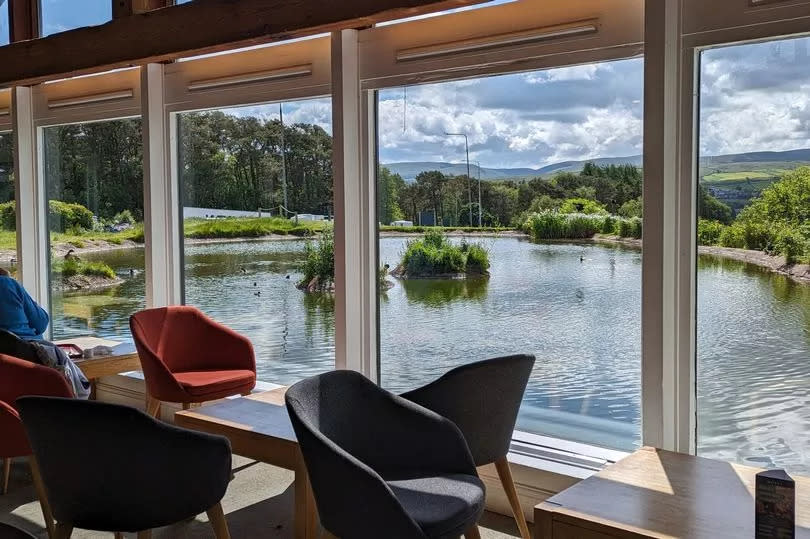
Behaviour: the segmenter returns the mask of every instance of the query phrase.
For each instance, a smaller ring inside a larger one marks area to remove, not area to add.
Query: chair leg
[[[125,539],[124,534],[120,532],[114,532],[114,539]]]
[[[182,404],[182,409],[185,410],[189,410],[192,404],[185,402],[183,403]]]
[[[507,458],[504,456],[495,461],[496,469],[505,492],[508,499],[522,539],[531,539],[531,537],[515,486]]]
[[[152,534],[152,530],[151,529],[149,530],[144,530],[137,533],[137,539],[151,539]]]
[[[29,458],[29,464],[31,469],[34,486],[38,496],[49,537],[53,538],[58,537],[56,528],[54,524],[54,520],[40,472],[37,461],[32,454]],[[65,537],[69,537],[72,525],[70,529]],[[65,525],[59,524],[64,527]]]
[[[477,524],[474,524],[464,532],[465,539],[481,539],[481,537]]]
[[[149,416],[159,418],[161,405],[160,401],[147,393],[146,408],[146,412]]]
[[[216,504],[216,505],[207,510],[207,515],[215,534],[216,539],[230,539],[229,531],[226,519],[220,502]]]
[[[8,491],[9,478],[10,476],[11,457],[7,457],[3,459],[3,481],[2,494],[6,494]]]
[[[56,524],[54,534],[49,536],[55,539],[68,539],[71,537],[73,529],[73,525],[66,523],[61,522]]]

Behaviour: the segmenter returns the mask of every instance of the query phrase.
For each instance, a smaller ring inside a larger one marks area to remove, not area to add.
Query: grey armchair
[[[229,539],[229,533],[220,502],[226,491],[231,475],[231,446],[226,438],[187,430],[160,422],[133,408],[106,403],[49,397],[22,397],[16,401],[40,470],[49,504],[56,522],[55,539],[69,538],[74,527],[99,531],[124,532],[137,532],[139,539],[150,538],[151,529],[182,521],[203,512],[208,514],[217,539]]]
[[[534,355],[512,355],[471,363],[451,370],[436,380],[420,388],[401,394],[402,397],[434,411],[455,423],[464,435],[476,466],[494,463],[509,501],[523,539],[530,539],[530,534],[513,481],[507,457],[518,413],[528,380],[535,362]]]
[[[334,371],[300,381],[286,391],[286,403],[309,475],[321,522],[326,530],[342,539],[396,539],[457,538],[462,534],[475,539],[479,537],[476,523],[483,510],[485,491],[461,432],[449,420],[382,389],[358,373],[350,371]]]

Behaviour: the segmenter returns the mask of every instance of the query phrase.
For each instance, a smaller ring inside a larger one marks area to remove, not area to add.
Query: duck
[[[240,266],[240,268],[239,268],[241,273],[245,274],[247,273],[246,269],[242,266]]]
[[[74,249],[69,249],[69,250],[64,256],[64,260],[71,260],[80,261],[80,257],[79,257],[73,253],[75,253]]]
[[[254,295],[258,297],[261,296],[261,292],[260,290],[255,292],[254,291]]]

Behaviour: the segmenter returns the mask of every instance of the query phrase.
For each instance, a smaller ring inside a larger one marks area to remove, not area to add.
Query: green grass
[[[73,259],[69,259],[56,262],[53,264],[52,269],[55,273],[61,274],[63,278],[71,277],[76,275],[95,276],[111,279],[115,279],[116,275],[113,269],[105,263],[101,262],[89,262]]]
[[[552,211],[544,211],[530,215],[524,226],[535,241],[565,239],[591,239],[597,234],[615,235],[624,238],[631,238],[640,239],[642,235],[642,222],[640,218],[626,218],[610,215],[565,214]]]
[[[302,222],[297,225],[291,220],[280,218],[238,218],[209,220],[196,218],[184,220],[184,233],[186,238],[203,239],[232,238],[253,238],[274,235],[292,235],[300,237],[311,236],[325,228],[328,223],[322,222]]]
[[[784,169],[769,169],[767,170],[731,172],[720,172],[707,175],[702,178],[704,182],[713,183],[717,183],[733,181],[760,180],[774,180],[788,170]]]

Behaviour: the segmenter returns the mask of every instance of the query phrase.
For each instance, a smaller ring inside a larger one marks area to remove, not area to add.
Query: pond
[[[398,281],[380,297],[380,373],[382,386],[398,392],[427,382],[456,365],[501,354],[529,352],[538,356],[517,424],[521,430],[624,450],[638,447],[640,434],[641,252],[636,249],[610,245],[566,243],[535,244],[519,238],[482,238],[492,260],[491,279],[480,281]],[[777,464],[802,473],[810,473],[810,464],[804,460],[810,429],[810,288],[749,265],[701,256],[698,277],[698,453],[762,465]],[[187,245],[185,263],[186,301],[251,338],[256,349],[259,379],[285,384],[332,368],[334,360],[334,301],[329,295],[307,295],[295,288],[303,241],[256,241]],[[130,267],[137,273],[116,289],[96,293],[66,294],[65,302],[90,305],[89,318],[65,317],[55,320],[55,331],[61,335],[88,333],[88,320],[96,334],[107,336],[127,335],[127,316],[143,302],[143,250],[129,250],[87,255],[104,260],[126,276]],[[380,241],[380,261],[395,267],[407,239],[387,236]],[[54,298],[54,312],[61,312],[61,298]]]

